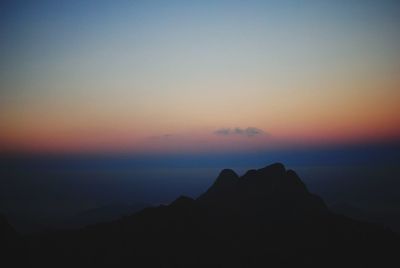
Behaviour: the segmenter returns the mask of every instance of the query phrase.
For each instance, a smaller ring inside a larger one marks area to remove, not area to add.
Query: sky
[[[276,150],[299,147],[313,148],[360,143],[385,143],[400,140],[400,4],[396,1],[338,1],[0,1],[0,152],[116,152],[159,153],[172,152],[197,153],[263,150]]]

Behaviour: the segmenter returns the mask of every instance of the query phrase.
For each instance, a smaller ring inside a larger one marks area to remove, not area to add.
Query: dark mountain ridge
[[[21,253],[26,259],[27,264],[64,267],[76,266],[95,267],[103,266],[124,267],[276,267],[306,266],[311,267],[395,267],[399,264],[400,240],[396,234],[380,226],[355,220],[332,213],[318,196],[311,194],[296,173],[278,163],[256,170],[250,170],[240,177],[232,170],[226,169],[221,172],[212,186],[197,199],[181,196],[169,205],[149,208],[116,221],[89,226],[80,230],[60,231],[26,238]]]
[[[317,213],[327,212],[327,208],[322,200],[315,195],[311,194],[295,172],[291,170],[286,170],[282,164],[277,163],[258,170],[249,170],[240,178],[234,171],[226,169],[222,171],[212,186],[202,195],[197,200],[198,202],[218,207],[222,205],[225,209],[236,210],[242,210],[243,214],[247,209],[259,209],[265,212],[274,213],[282,212],[283,214],[296,213],[304,213],[313,211]]]

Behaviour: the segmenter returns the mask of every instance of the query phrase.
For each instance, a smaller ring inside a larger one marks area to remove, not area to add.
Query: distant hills
[[[19,248],[8,247],[22,257],[18,260],[25,264],[46,267],[221,267],[399,267],[400,239],[398,235],[382,226],[348,218],[331,212],[322,199],[310,192],[295,172],[291,170],[286,170],[282,164],[276,163],[257,170],[250,170],[240,177],[234,171],[227,169],[223,170],[208,190],[196,199],[182,196],[167,206],[151,207],[115,221],[93,225],[81,229],[60,231],[23,237],[18,243]],[[7,223],[0,226],[11,232]],[[8,243],[17,239],[12,238]]]

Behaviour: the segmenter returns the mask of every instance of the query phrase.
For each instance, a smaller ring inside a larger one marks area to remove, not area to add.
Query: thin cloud
[[[231,134],[232,134],[232,132],[230,128],[222,128],[220,129],[219,129],[215,131],[214,132],[215,135],[223,136],[227,136]]]
[[[233,135],[242,136],[252,137],[256,136],[267,135],[267,133],[261,129],[255,127],[251,127],[243,128],[235,127],[237,128],[224,128],[218,129],[215,131],[213,133],[218,136],[235,136]]]

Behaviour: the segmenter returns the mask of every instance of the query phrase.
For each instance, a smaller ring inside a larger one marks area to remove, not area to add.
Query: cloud
[[[237,127],[235,128],[222,128],[217,130],[213,132],[215,135],[222,136],[232,136],[234,135],[251,137],[265,135],[267,135],[267,133],[261,129],[253,127],[241,128]]]
[[[229,128],[222,128],[220,129],[219,129],[215,131],[214,132],[215,135],[226,136],[232,134],[231,129]]]

